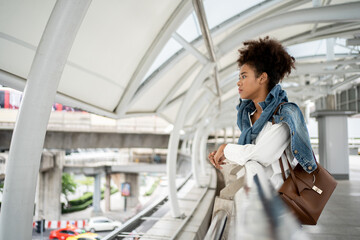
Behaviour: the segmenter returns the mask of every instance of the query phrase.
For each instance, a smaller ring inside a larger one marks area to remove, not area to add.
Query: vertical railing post
[[[199,127],[196,131],[194,135],[192,149],[192,156],[191,160],[192,166],[192,171],[195,181],[196,185],[199,187],[201,186],[200,181],[198,168],[199,158],[199,149],[200,133],[201,127]]]

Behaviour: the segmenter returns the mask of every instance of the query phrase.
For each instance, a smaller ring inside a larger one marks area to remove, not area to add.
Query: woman
[[[246,41],[243,48],[239,50],[240,55],[237,62],[240,69],[239,80],[237,84],[240,96],[240,102],[238,106],[237,123],[241,131],[240,137],[237,144],[223,144],[215,151],[209,154],[209,160],[216,168],[221,169],[221,165],[226,164],[225,160],[245,166],[248,178],[247,184],[251,184],[252,176],[258,172],[263,170],[275,188],[279,189],[283,182],[279,161],[280,156],[286,171],[288,167],[286,157],[294,166],[298,163],[309,173],[315,170],[317,166],[314,158],[306,125],[299,107],[294,103],[288,102],[287,94],[278,83],[282,81],[285,75],[289,75],[294,67],[295,59],[287,53],[285,49],[278,41],[266,37],[257,41]],[[273,114],[279,105],[279,108],[276,115]]]

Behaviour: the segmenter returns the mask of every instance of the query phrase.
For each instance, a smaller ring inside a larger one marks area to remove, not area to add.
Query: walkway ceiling
[[[102,115],[115,118],[155,114],[174,124],[181,103],[187,91],[205,65],[211,62],[208,52],[200,33],[191,1],[171,0],[105,1],[93,0],[79,31],[60,82],[56,101]],[[218,105],[219,101],[213,71],[209,71],[201,86],[193,96],[186,119],[185,127],[193,128],[205,117],[217,117],[223,121],[217,123],[224,126],[232,126],[236,115],[235,106],[238,101],[236,84],[238,76],[238,70],[236,65],[237,51],[243,41],[268,35],[282,41],[297,60],[297,69],[283,82],[283,86],[288,92],[289,98],[302,106],[319,97],[350,86],[359,81],[360,67],[359,45],[360,37],[360,1],[339,0],[309,1],[300,0],[292,1],[285,0],[251,1],[221,1],[209,0],[204,2],[205,8],[215,52],[221,93],[221,109]],[[23,0],[0,0],[0,84],[23,91],[35,53],[48,19],[56,1],[46,0],[29,1]],[[215,22],[214,10],[231,9],[233,3],[239,11]],[[188,37],[186,30],[192,22],[197,33],[193,37]]]

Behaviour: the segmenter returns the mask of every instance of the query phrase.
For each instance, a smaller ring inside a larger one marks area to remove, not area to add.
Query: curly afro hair
[[[271,39],[268,36],[263,39],[246,41],[243,43],[244,47],[238,50],[240,55],[237,61],[239,67],[245,64],[250,65],[255,72],[257,78],[264,72],[268,73],[267,74],[269,79],[268,86],[269,91],[287,75],[291,74],[291,69],[294,68],[295,70],[295,58],[289,55],[283,46],[277,40]]]

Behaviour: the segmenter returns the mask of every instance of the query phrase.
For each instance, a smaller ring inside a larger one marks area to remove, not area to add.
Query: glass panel
[[[201,35],[201,30],[200,30],[196,15],[194,11],[193,11],[181,25],[177,30],[176,32],[189,42],[191,42],[195,39]]]
[[[316,40],[314,41],[297,44],[290,46],[287,48],[289,53],[296,58],[299,57],[311,56],[318,55],[326,54],[326,40]],[[341,39],[337,39],[336,42],[334,49],[335,54],[346,54],[350,52],[350,49],[340,47],[339,48],[337,44],[341,44],[345,40]]]
[[[358,107],[357,111],[360,113],[360,100],[357,102],[358,104],[357,103]]]
[[[264,2],[264,0],[241,1],[235,0],[221,0],[223,1],[215,0],[207,0],[205,1],[204,2],[204,6],[209,27],[211,29],[216,26],[230,18],[242,12],[243,12],[259,3]]]
[[[346,100],[346,91],[342,91],[340,94],[341,103],[342,105],[345,101],[346,103],[347,98]]]
[[[354,88],[352,88],[348,90],[348,99],[349,101],[354,100],[355,100],[355,97],[356,93],[355,95],[356,89]]]
[[[324,40],[315,40],[317,41],[313,41],[304,43],[297,44],[290,46],[287,48],[289,53],[296,58],[298,57],[311,56],[315,55],[326,54],[326,41]]]
[[[346,104],[342,104],[340,108],[342,110],[347,110],[347,108]]]
[[[157,57],[147,73],[143,79],[142,82],[144,81],[157,69],[166,61],[179,50],[183,47],[177,42],[173,39],[171,38],[164,47]]]
[[[349,105],[349,110],[354,111],[356,111],[356,102],[354,101],[355,102],[350,102]]]
[[[360,85],[358,86],[357,87],[357,94],[359,101],[360,99]]]
[[[340,93],[337,93],[336,96],[336,102],[338,106],[340,103]]]

